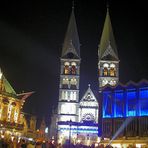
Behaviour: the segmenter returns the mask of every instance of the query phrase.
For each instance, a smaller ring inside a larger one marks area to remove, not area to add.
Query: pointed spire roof
[[[71,53],[74,55],[74,58],[80,58],[80,45],[78,33],[77,28],[75,17],[74,12],[74,4],[72,7],[72,11],[69,22],[67,30],[65,37],[63,46],[62,51],[62,56],[60,57],[64,58],[68,58],[68,54]]]
[[[81,100],[80,103],[81,106],[86,106],[86,101],[88,103],[87,106],[91,106],[89,105],[94,106],[98,106],[98,102],[95,96],[90,87],[90,84],[88,84],[88,88]],[[93,103],[90,103],[91,102]]]
[[[15,91],[5,77],[2,72],[0,68],[0,91],[5,92],[16,95],[16,92]]]
[[[103,30],[100,42],[99,49],[98,48],[99,59],[105,60],[109,59],[107,60],[118,60],[118,54],[116,45],[113,32],[112,26],[109,13],[109,8],[107,5],[107,12],[106,16]]]

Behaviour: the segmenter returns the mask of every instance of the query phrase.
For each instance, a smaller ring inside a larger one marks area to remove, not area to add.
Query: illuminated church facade
[[[57,124],[58,142],[63,143],[67,139],[72,141],[73,143],[80,142],[84,143],[88,145],[94,143],[98,141],[98,135],[100,131],[98,128],[99,112],[99,105],[98,100],[91,89],[90,83],[86,92],[82,98],[79,98],[80,69],[81,58],[80,55],[80,44],[79,39],[76,22],[74,13],[74,9],[73,7],[69,22],[62,49],[61,61],[60,80],[59,99],[58,103]],[[105,85],[109,84],[114,86],[118,83],[119,79],[119,62],[118,55],[110,21],[109,12],[107,11],[106,17],[102,34],[98,51],[99,58],[98,65],[99,76],[98,78],[100,91]]]
[[[61,61],[59,95],[58,108],[56,116],[56,126],[58,142],[63,143],[67,140],[73,143],[78,143],[82,142],[84,144],[89,145],[93,143],[101,143],[106,145],[110,143],[113,146],[126,147],[130,145],[130,144],[135,145],[141,143],[144,145],[147,145],[146,140],[148,137],[148,100],[148,85],[147,81],[141,82],[137,84],[130,82],[126,85],[120,84],[119,79],[119,61],[117,49],[115,41],[112,27],[108,7],[107,11],[104,25],[100,41],[98,48],[98,82],[99,88],[98,93],[98,97],[96,97],[91,89],[90,85],[88,85],[88,89],[82,98],[79,96],[80,70],[81,59],[80,54],[80,45],[76,22],[74,14],[74,8],[72,11],[69,22],[62,50]],[[124,128],[121,130],[122,126]]]

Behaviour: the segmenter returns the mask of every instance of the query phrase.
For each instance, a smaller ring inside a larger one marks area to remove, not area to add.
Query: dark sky
[[[18,0],[10,1],[6,0],[0,3],[0,66],[5,76],[16,91],[18,93],[22,91],[37,91],[27,101],[24,107],[24,111],[30,113],[34,113],[41,118],[43,116],[49,119],[52,106],[56,106],[58,101],[59,87],[60,61],[61,50],[71,11],[71,7],[72,3],[71,0],[44,0],[40,1],[26,0]],[[148,17],[146,1],[133,1],[117,0],[109,0],[110,10],[110,14],[115,37],[118,49],[120,64],[120,80],[123,84],[131,80],[137,82],[142,79],[148,79],[148,62],[147,58],[148,42],[148,24],[147,19]],[[87,88],[89,82],[94,91],[98,91],[97,70],[97,63],[98,53],[97,49],[100,39],[106,13],[106,2],[103,0],[91,1],[93,0],[84,1],[86,0],[75,0],[75,13],[77,24],[81,45],[81,69],[80,92],[81,97]]]

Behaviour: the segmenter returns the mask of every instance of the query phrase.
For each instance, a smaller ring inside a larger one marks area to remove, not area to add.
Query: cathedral
[[[58,109],[56,118],[56,122],[57,138],[59,143],[64,143],[66,140],[73,143],[82,143],[88,145],[98,142],[100,140],[98,136],[100,130],[98,129],[99,113],[99,107],[98,96],[97,98],[91,89],[91,87],[88,83],[88,88],[81,99],[79,94],[80,74],[80,67],[81,63],[80,48],[80,44],[74,12],[74,8],[72,8],[71,16],[70,17],[69,22],[62,49],[61,59],[60,81],[59,90],[59,94]],[[98,80],[99,88],[98,93],[101,92],[102,88],[108,84],[114,87],[118,83],[119,79],[119,62],[117,50],[110,19],[109,11],[107,7],[107,12],[103,30],[98,50]]]
[[[119,58],[109,13],[109,8],[107,8],[107,12],[98,48],[98,87],[99,85],[98,95],[94,94],[93,90],[91,88],[90,84],[88,84],[88,88],[84,94],[82,98],[80,98],[80,93],[79,84],[83,82],[80,81],[80,69],[81,63],[80,48],[80,44],[74,12],[74,7],[72,10],[63,45],[62,49],[62,53],[60,59],[61,64],[60,68],[60,77],[59,92],[58,109],[53,113],[54,115],[51,119],[52,121],[50,129],[50,137],[54,138],[55,137],[58,142],[62,144],[66,143],[71,143],[75,144],[79,143],[87,145],[98,144],[102,144],[106,146],[111,145],[115,147],[129,147],[127,146],[146,147],[148,144],[147,140],[148,138],[148,81],[144,80],[136,84],[136,83],[130,81],[126,84],[121,84],[119,80]]]

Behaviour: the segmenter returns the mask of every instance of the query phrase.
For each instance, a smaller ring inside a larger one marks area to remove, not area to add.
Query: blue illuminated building
[[[102,91],[102,108],[101,112],[102,116],[102,136],[105,137],[112,137],[113,135],[119,128],[127,119],[131,119],[130,123],[124,128],[120,134],[120,136],[148,136],[148,82],[147,80],[143,80],[138,83],[130,82],[129,81],[126,85],[120,84],[116,86],[105,86]]]

